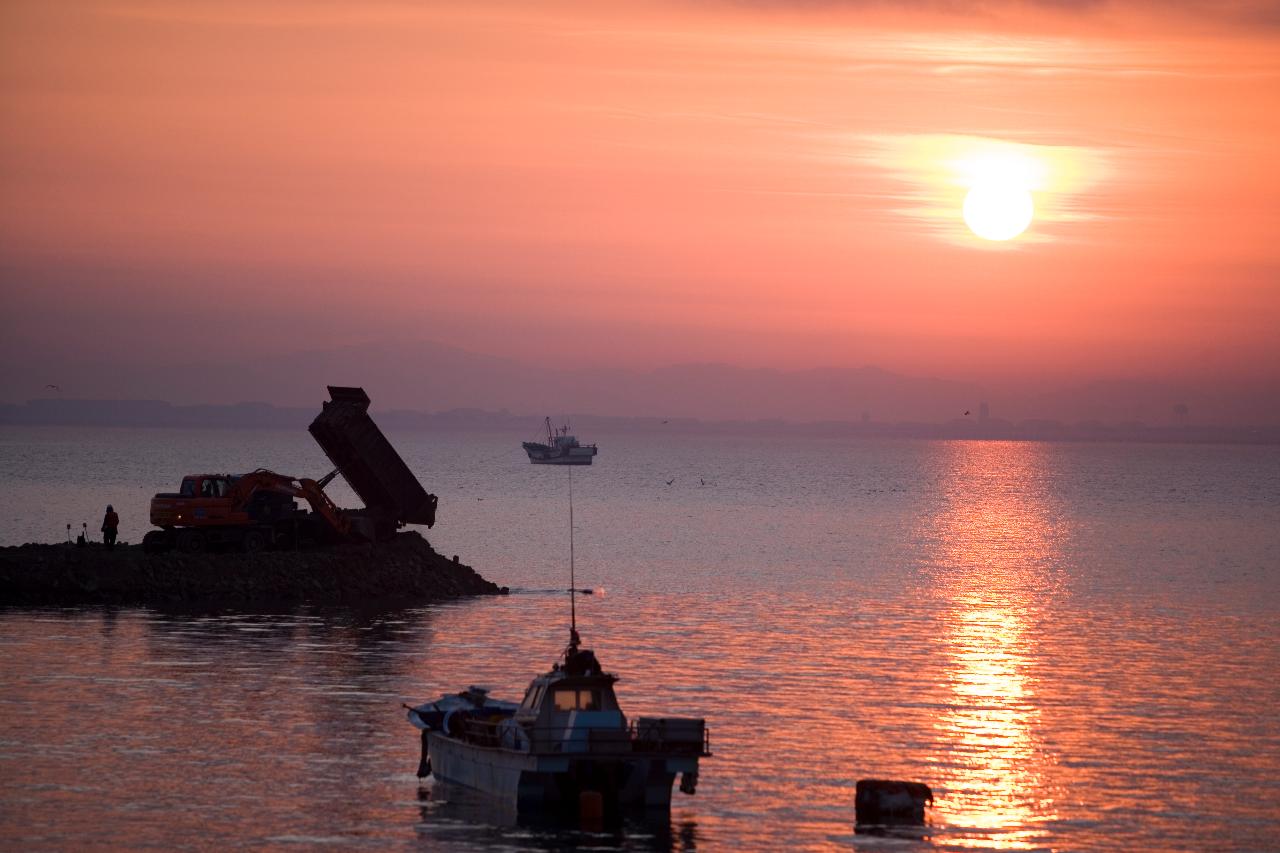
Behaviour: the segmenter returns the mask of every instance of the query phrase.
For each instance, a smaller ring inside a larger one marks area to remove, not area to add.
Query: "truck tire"
[[[166,531],[158,530],[154,530],[146,533],[143,538],[142,545],[144,553],[149,554],[165,553],[173,548],[172,536]]]
[[[193,530],[183,530],[179,532],[177,539],[177,546],[179,550],[188,553],[194,553],[203,551],[205,546],[204,537],[199,531]]]
[[[255,553],[265,549],[268,543],[266,535],[261,530],[251,529],[245,533],[241,541],[243,550],[248,553]]]

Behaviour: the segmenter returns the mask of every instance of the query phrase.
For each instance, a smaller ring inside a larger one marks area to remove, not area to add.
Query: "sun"
[[[981,158],[969,164],[969,189],[965,197],[962,210],[964,221],[977,236],[990,241],[1007,241],[1023,233],[1030,225],[1034,217],[1034,204],[1030,188],[1033,183],[1030,166],[1023,157],[994,155]]]
[[[989,180],[975,184],[966,194],[963,205],[963,219],[975,235],[993,241],[1006,241],[1023,233],[1030,225],[1034,216],[1034,206],[1031,193],[1026,187],[1006,181]]]

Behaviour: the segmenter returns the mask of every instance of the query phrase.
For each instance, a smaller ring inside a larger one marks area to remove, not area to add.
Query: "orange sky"
[[[0,8],[0,287],[4,360],[15,371],[53,356],[145,359],[216,348],[242,355],[391,338],[426,338],[488,354],[633,366],[708,360],[785,367],[878,365],[895,371],[976,380],[1007,378],[1190,377],[1200,382],[1277,377],[1280,337],[1280,19],[1265,3],[664,2],[660,3],[204,2],[9,2]],[[1026,234],[1005,244],[985,243],[963,227],[957,150],[1010,143],[1052,172],[1035,192],[1037,219]],[[195,343],[193,330],[218,329],[214,342]]]

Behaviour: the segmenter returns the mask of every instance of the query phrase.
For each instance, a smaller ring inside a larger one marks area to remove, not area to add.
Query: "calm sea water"
[[[140,609],[0,610],[0,846],[13,850],[151,846],[166,849],[495,849],[499,848],[1245,850],[1280,849],[1280,448],[956,442],[800,441],[602,435],[597,465],[573,472],[578,583],[599,593],[579,600],[579,627],[606,666],[620,675],[619,696],[628,712],[706,716],[715,756],[705,761],[697,796],[676,795],[669,822],[631,824],[605,835],[518,826],[482,797],[416,780],[418,740],[398,707],[478,682],[512,698],[558,655],[566,635],[567,471],[527,464],[513,435],[390,435],[441,505],[432,543],[517,591],[509,597],[385,611],[177,614]],[[146,499],[186,473],[270,468],[314,477],[328,468],[305,432],[0,429],[0,542],[58,541],[113,503],[122,517],[121,538],[136,541],[146,528]],[[927,781],[938,798],[925,829],[892,837],[854,834],[853,784],[866,776]],[[335,483],[339,503],[355,500]]]

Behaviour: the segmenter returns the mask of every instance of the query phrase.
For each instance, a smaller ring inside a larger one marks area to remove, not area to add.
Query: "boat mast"
[[[571,608],[571,624],[570,647],[576,648],[578,641],[578,635],[576,631],[576,587],[574,545],[574,525],[572,491],[572,466],[566,466],[568,473],[569,512],[570,556],[571,582],[570,588]]]

